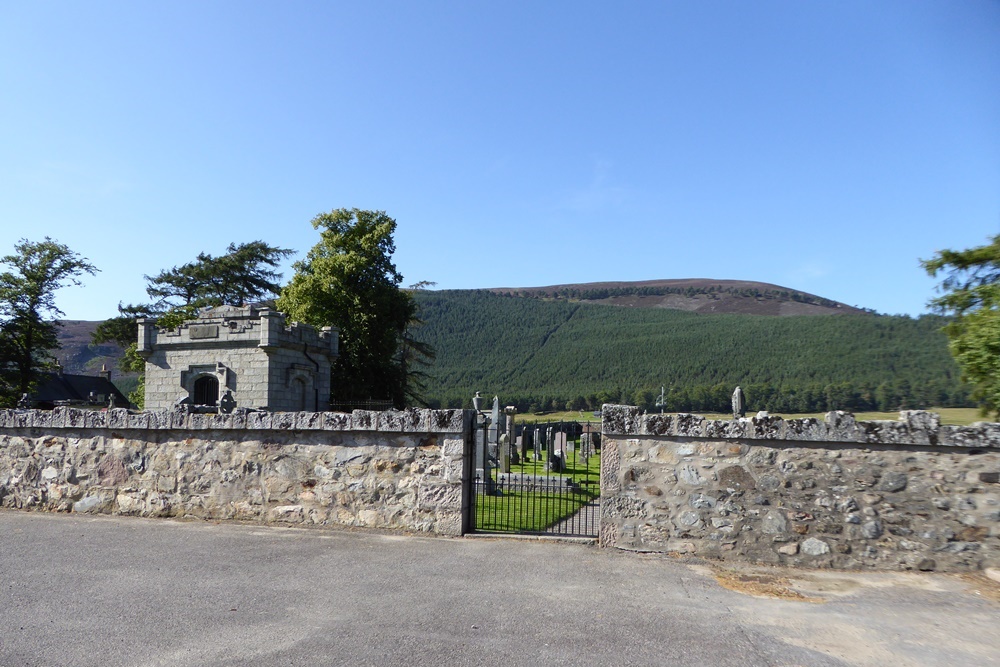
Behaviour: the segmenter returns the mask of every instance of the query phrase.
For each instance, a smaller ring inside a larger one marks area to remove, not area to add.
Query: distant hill
[[[830,409],[868,410],[969,404],[968,389],[959,382],[959,370],[949,354],[940,318],[928,316],[917,319],[869,314],[855,317],[775,316],[689,312],[667,308],[613,307],[565,297],[552,297],[553,288],[539,288],[522,297],[523,290],[415,291],[424,324],[415,335],[438,350],[426,391],[433,405],[465,406],[475,391],[500,395],[505,404],[516,404],[519,410],[598,408],[602,402],[626,402],[653,410],[661,387],[666,387],[667,410],[727,411],[734,386],[742,385],[752,411],[812,412]],[[821,304],[808,304],[834,313],[848,310]],[[741,297],[748,304],[757,298]]]
[[[137,385],[137,376],[133,374],[123,374],[119,369],[118,362],[123,354],[122,348],[115,343],[105,343],[98,345],[91,343],[92,335],[101,321],[62,320],[58,337],[62,348],[54,352],[55,356],[67,374],[96,375],[105,367],[112,372],[112,382],[126,395]]]
[[[968,388],[959,382],[959,371],[948,352],[940,317],[913,318],[877,315],[807,293],[765,283],[706,280],[667,280],[636,283],[595,283],[538,287],[414,292],[424,324],[415,335],[437,349],[437,360],[428,371],[427,397],[434,406],[465,407],[476,390],[522,409],[596,409],[604,402],[626,402],[652,410],[663,386],[668,410],[727,411],[732,390],[739,383],[745,390],[750,411],[812,412],[830,409],[893,410],[901,407],[970,406]],[[64,348],[56,354],[68,373],[96,374],[105,363],[125,392],[134,387],[135,377],[121,376],[116,362],[123,352],[114,344],[92,345],[89,337],[99,322],[65,321],[60,336]],[[855,317],[815,317],[851,314]]]
[[[723,313],[780,316],[845,314],[863,314],[867,311],[808,293],[772,284],[750,281],[699,279],[674,279],[631,282],[603,282],[519,288],[492,288],[486,291],[501,295],[554,300],[564,300],[616,306],[650,308],[664,308],[704,313]]]

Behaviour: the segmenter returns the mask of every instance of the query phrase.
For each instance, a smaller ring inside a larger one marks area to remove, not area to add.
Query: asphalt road
[[[1000,597],[989,581],[930,574],[866,574],[745,569],[736,574],[791,578],[790,587],[815,601],[758,598],[718,586],[712,566],[574,544],[537,541],[427,538],[370,533],[0,511],[0,667],[40,666],[389,665],[593,665],[778,666],[893,665],[969,666],[1000,665]]]

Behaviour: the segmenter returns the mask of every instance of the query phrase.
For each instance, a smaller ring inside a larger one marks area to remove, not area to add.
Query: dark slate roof
[[[91,394],[104,396],[103,403],[108,403],[110,396],[114,394],[117,407],[129,407],[129,401],[110,380],[102,376],[91,376],[60,373],[44,373],[31,397],[36,404],[53,404],[57,401],[88,401]]]

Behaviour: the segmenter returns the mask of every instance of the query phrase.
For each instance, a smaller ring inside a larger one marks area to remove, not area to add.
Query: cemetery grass
[[[600,472],[600,452],[598,451],[589,457],[585,465],[578,457],[574,456],[571,460],[567,461],[563,472],[556,473],[544,470],[544,461],[529,461],[525,463],[510,464],[511,473],[541,476],[553,476],[568,477],[580,484],[586,485],[587,481],[599,482]],[[529,456],[533,456],[534,452],[529,449]],[[577,443],[577,447],[581,446]]]
[[[488,532],[543,532],[547,529],[572,516],[584,506],[597,497],[597,492],[582,491],[570,494],[541,493],[533,492],[508,492],[498,496],[484,495],[476,495],[476,530]]]
[[[542,461],[510,464],[511,473],[538,476],[556,476],[572,479],[578,486],[577,490],[561,493],[552,493],[509,491],[497,496],[476,495],[476,530],[491,532],[542,532],[573,516],[576,512],[599,496],[600,456],[597,451],[585,464],[576,456],[566,462],[564,471],[558,473],[546,471]],[[529,449],[529,456],[535,453]],[[492,476],[497,479],[495,471]]]

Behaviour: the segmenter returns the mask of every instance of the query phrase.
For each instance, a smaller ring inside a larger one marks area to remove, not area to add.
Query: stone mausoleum
[[[288,323],[284,314],[267,308],[223,306],[202,311],[199,317],[173,329],[158,328],[151,319],[139,319],[138,354],[145,359],[145,409],[167,409],[186,403],[205,411],[230,411],[237,407],[266,409],[273,411],[320,411],[329,409],[331,366],[338,355],[338,331],[331,327],[317,328],[296,322]]]

